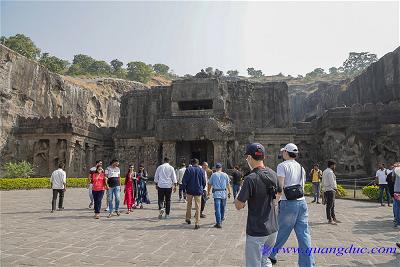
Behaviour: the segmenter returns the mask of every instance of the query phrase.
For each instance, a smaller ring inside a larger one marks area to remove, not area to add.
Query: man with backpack
[[[248,213],[246,231],[245,262],[247,267],[270,266],[271,262],[268,256],[275,242],[278,229],[276,214],[275,199],[276,192],[280,190],[276,173],[271,169],[265,166],[263,161],[265,157],[265,149],[260,143],[253,143],[247,146],[245,156],[248,164],[251,171],[244,179],[242,187],[235,201],[235,206],[237,210],[244,209],[246,201],[248,204]]]
[[[276,262],[276,254],[281,249],[288,239],[293,229],[295,231],[300,251],[308,251],[311,247],[311,236],[308,221],[308,209],[304,194],[304,189],[306,173],[303,167],[295,160],[299,152],[298,148],[294,143],[289,143],[283,148],[281,150],[284,161],[277,166],[277,175],[279,180],[279,184],[284,188],[280,198],[279,207],[278,223],[279,229],[274,250],[271,254],[270,259],[274,265]],[[304,267],[315,266],[314,256],[311,254],[299,253],[298,262],[299,266]]]

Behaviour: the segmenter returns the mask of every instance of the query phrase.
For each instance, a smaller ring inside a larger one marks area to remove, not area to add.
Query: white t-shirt
[[[388,173],[385,168],[384,170],[378,169],[376,173],[376,175],[378,178],[379,184],[387,184],[386,177],[387,179],[387,174],[385,173]]]
[[[115,168],[111,166],[110,166],[105,170],[105,174],[108,178],[115,177],[113,178],[117,177],[120,177],[120,171],[119,167],[115,167]]]
[[[158,187],[161,188],[172,188],[173,184],[177,183],[177,180],[175,171],[173,167],[168,163],[164,163],[157,168],[155,173],[154,182],[157,183]]]
[[[52,184],[52,189],[64,189],[64,183],[66,183],[66,173],[65,171],[61,169],[58,169],[54,171],[51,176],[50,181]]]
[[[283,187],[291,186],[294,185],[298,184],[302,184],[304,190],[305,178],[306,174],[304,169],[297,161],[293,160],[286,160],[278,165],[277,168],[277,176],[280,177],[284,177],[284,183]],[[281,200],[287,200],[287,199],[284,193],[284,190],[282,190]],[[296,200],[303,200],[306,198],[304,197],[300,198]]]

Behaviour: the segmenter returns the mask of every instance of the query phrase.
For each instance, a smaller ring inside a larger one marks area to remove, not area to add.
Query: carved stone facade
[[[293,140],[293,130],[290,126],[287,87],[286,83],[252,83],[244,81],[231,82],[223,81],[217,78],[197,78],[175,81],[170,87],[157,87],[150,90],[137,90],[129,93],[122,99],[120,120],[114,138],[116,153],[123,163],[123,170],[129,162],[137,165],[142,163],[146,165],[150,173],[153,173],[164,157],[169,157],[173,166],[183,162],[189,163],[190,159],[195,157],[203,161],[207,161],[211,166],[217,162],[222,162],[226,168],[232,168],[236,163],[246,167],[243,155],[245,145],[251,141],[259,141],[268,147],[268,163],[272,167],[276,167],[282,136],[286,140]],[[123,152],[130,149],[129,153]],[[142,155],[148,153],[147,157]]]
[[[1,162],[27,160],[35,166],[36,176],[48,176],[57,166],[59,162],[64,162],[69,177],[85,177],[88,169],[100,158],[107,165],[113,157],[120,159],[122,172],[127,171],[128,164],[144,164],[152,176],[164,157],[169,157],[174,165],[188,161],[194,157],[207,161],[211,165],[221,161],[226,168],[231,168],[236,164],[246,167],[243,154],[246,144],[253,142],[260,142],[265,146],[267,153],[266,164],[273,168],[281,161],[278,157],[280,148],[290,141],[296,143],[300,149],[299,160],[308,170],[315,162],[324,167],[327,159],[335,159],[338,163],[337,170],[339,177],[365,177],[373,174],[377,164],[382,162],[388,165],[400,159],[400,104],[397,100],[387,104],[356,104],[351,107],[330,109],[319,118],[309,122],[290,124],[288,118],[286,85],[281,83],[255,84],[244,82],[226,83],[216,79],[196,79],[176,82],[170,87],[156,88],[152,90],[140,90],[126,94],[121,105],[121,117],[118,128],[100,128],[76,118],[67,117],[55,118],[19,118],[1,158]],[[281,104],[273,105],[274,101]]]
[[[26,160],[34,164],[35,172],[35,176],[47,177],[60,163],[66,164],[66,168],[69,177],[86,177],[88,169],[93,166],[94,162],[98,159],[102,159],[106,162],[110,161],[113,154],[114,146],[111,139],[113,128],[99,128],[93,125],[88,124],[76,118],[65,117],[59,118],[18,118],[17,126],[13,132],[14,142],[9,142],[6,148],[6,152],[2,158],[2,162]],[[105,137],[109,136],[108,141]]]

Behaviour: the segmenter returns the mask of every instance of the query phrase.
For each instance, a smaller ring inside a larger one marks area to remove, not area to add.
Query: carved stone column
[[[48,167],[48,173],[50,173],[51,174],[53,170],[54,170],[59,167],[57,166],[56,165],[56,158],[58,157],[57,144],[58,139],[54,138],[50,138],[52,139],[49,139],[49,148]]]
[[[227,160],[227,145],[225,141],[213,141],[214,153],[214,164],[219,163],[217,162],[222,163],[226,168]]]
[[[166,157],[168,157],[170,160],[170,164],[173,166],[177,165],[176,164],[176,143],[174,142],[165,142],[161,145],[163,146],[162,160]]]

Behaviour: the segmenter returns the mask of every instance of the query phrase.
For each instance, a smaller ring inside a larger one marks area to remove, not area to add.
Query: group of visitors
[[[296,234],[299,249],[306,252],[311,246],[311,237],[308,219],[308,209],[304,194],[304,187],[306,179],[306,171],[296,160],[300,149],[291,142],[281,149],[281,154],[284,161],[278,165],[276,172],[264,164],[265,150],[260,143],[252,143],[246,147],[245,159],[251,171],[243,179],[238,165],[231,174],[232,180],[223,170],[222,163],[216,163],[214,173],[205,162],[200,165],[199,159],[192,159],[188,166],[183,162],[176,171],[170,164],[170,159],[166,157],[163,164],[158,167],[155,173],[154,180],[158,195],[159,220],[164,218],[168,219],[171,211],[171,195],[178,189],[178,200],[186,203],[186,211],[185,222],[191,224],[193,201],[195,208],[195,223],[194,229],[200,229],[200,218],[204,218],[203,210],[208,199],[212,194],[214,201],[215,223],[214,227],[221,228],[225,218],[226,202],[233,192],[235,206],[238,211],[248,205],[245,254],[246,266],[269,266],[277,262],[277,253],[284,246],[293,230]],[[119,217],[119,202],[121,187],[119,164],[118,160],[113,160],[110,166],[103,171],[102,162],[98,161],[95,167],[91,168],[87,184],[90,189],[91,201],[89,207],[95,206],[95,218],[99,218],[103,194],[107,192],[109,218],[115,213]],[[319,203],[319,194],[321,185],[328,223],[333,224],[339,223],[335,215],[335,199],[337,188],[335,171],[336,163],[330,159],[324,172],[320,170],[318,165],[314,165],[310,173],[313,184],[314,196],[312,203]],[[143,166],[139,166],[139,171],[135,173],[134,166],[130,165],[125,180],[125,203],[129,214],[136,207],[142,208],[144,203],[148,200],[146,183],[147,175]],[[382,164],[376,175],[379,181],[380,189],[380,201],[383,206],[383,191],[387,190],[393,201],[393,209],[396,227],[400,226],[400,163],[396,163],[387,171]],[[58,169],[52,173],[51,180],[53,191],[52,212],[55,210],[57,195],[60,194],[59,209],[63,209],[63,195],[66,188],[66,176],[61,163]],[[313,254],[299,253],[298,264],[302,266],[316,266]],[[265,247],[274,248],[273,250],[264,250]],[[229,182],[232,181],[232,190]]]
[[[395,228],[400,227],[400,162],[396,162],[387,169],[383,163],[380,164],[378,169],[376,173],[376,181],[379,187],[379,201],[381,206],[385,206],[384,201],[384,197],[386,197],[388,207],[391,207],[391,202],[393,202],[393,206],[394,226]]]

